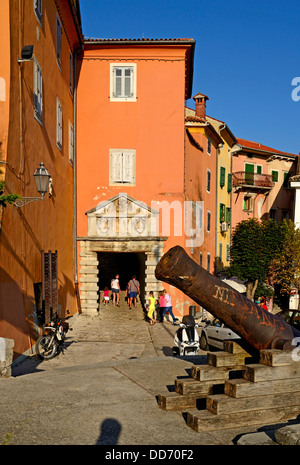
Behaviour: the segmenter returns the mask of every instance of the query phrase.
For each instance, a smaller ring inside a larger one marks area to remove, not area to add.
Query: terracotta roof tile
[[[246,148],[259,150],[267,152],[276,153],[284,155],[291,155],[295,157],[298,155],[286,152],[283,152],[278,150],[264,145],[260,143],[239,138],[237,138],[237,142],[241,145]]]
[[[167,43],[170,42],[174,43],[175,42],[195,42],[194,39],[190,38],[168,38],[170,39],[164,38],[123,38],[98,38],[84,37],[84,40],[90,42],[101,42],[105,43],[106,42],[135,42],[139,43],[148,42],[154,43],[161,42]]]
[[[195,116],[186,116],[185,119],[186,122],[192,122],[203,123],[207,124],[208,122],[203,118]]]

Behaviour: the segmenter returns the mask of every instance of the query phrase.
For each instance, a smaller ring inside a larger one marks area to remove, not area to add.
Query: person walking
[[[150,321],[150,325],[154,325],[156,322],[154,318],[154,314],[155,310],[156,299],[154,298],[153,291],[150,291],[149,296],[149,303],[147,315]]]
[[[162,323],[163,321],[163,314],[165,307],[165,299],[163,291],[159,291],[159,319],[158,317],[159,323]]]
[[[165,300],[165,306],[164,310],[162,314],[162,321],[164,318],[164,316],[167,311],[171,316],[173,320],[173,325],[177,324],[174,322],[178,321],[177,317],[176,319],[172,311],[172,306],[171,297],[164,288],[163,292]]]
[[[139,281],[137,281],[135,274],[129,282],[129,306],[130,310],[132,307],[132,303],[134,303],[134,307],[136,308],[137,304],[137,295],[140,294],[140,285]]]
[[[107,286],[104,288],[103,295],[103,300],[105,304],[105,305],[109,305],[109,290]]]
[[[112,279],[111,284],[112,293],[113,299],[113,306],[115,306],[115,305],[119,306],[120,292],[119,276],[118,273],[115,277],[115,279]]]

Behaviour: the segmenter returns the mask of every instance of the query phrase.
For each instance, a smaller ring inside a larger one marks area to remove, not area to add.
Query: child
[[[150,325],[154,325],[156,321],[155,320],[153,317],[153,314],[155,310],[156,299],[154,298],[153,291],[150,291],[149,296],[149,302],[148,311],[147,315],[150,320]]]
[[[108,305],[109,303],[109,291],[108,287],[105,287],[103,293],[105,305]]]

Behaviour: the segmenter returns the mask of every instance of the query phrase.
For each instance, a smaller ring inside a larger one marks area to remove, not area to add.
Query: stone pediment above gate
[[[91,237],[141,237],[156,236],[156,217],[158,212],[148,206],[143,202],[137,200],[129,196],[125,193],[120,193],[114,197],[97,205],[98,206],[86,212],[88,219],[88,236]]]

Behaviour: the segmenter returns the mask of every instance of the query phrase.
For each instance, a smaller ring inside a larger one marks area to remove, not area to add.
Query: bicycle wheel
[[[37,341],[36,346],[37,355],[41,358],[47,360],[52,359],[56,354],[58,349],[58,345],[54,338],[53,339],[51,335],[44,335],[39,337]]]

